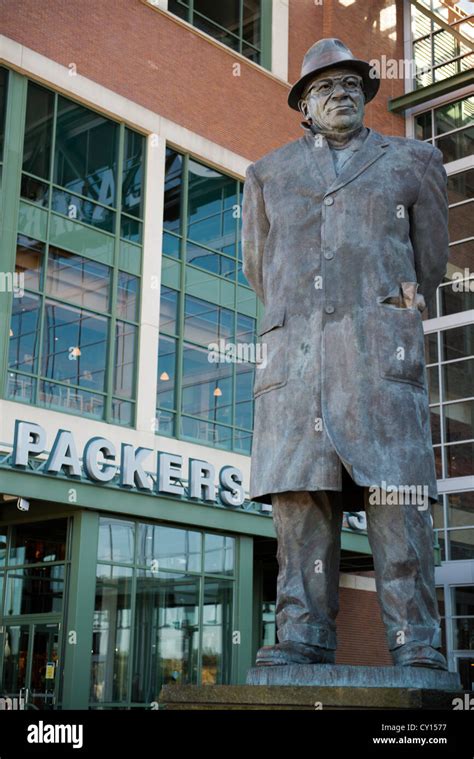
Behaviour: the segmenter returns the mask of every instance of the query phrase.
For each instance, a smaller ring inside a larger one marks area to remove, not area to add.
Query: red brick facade
[[[336,664],[370,665],[375,666],[393,665],[387,645],[377,594],[372,591],[361,590],[343,587],[339,589],[339,598],[340,608],[337,620],[337,627],[338,647],[336,657]]]
[[[66,66],[75,63],[78,73],[167,118],[241,155],[253,160],[302,134],[297,113],[290,110],[286,102],[288,87],[224,47],[210,42],[192,29],[186,28],[167,13],[161,12],[139,0],[83,0],[79,3],[65,3],[61,0],[23,0],[20,7],[10,0],[0,0],[0,33]],[[289,76],[291,83],[298,77],[304,51],[322,36],[339,36],[348,44],[356,55],[369,59],[384,55],[403,59],[402,26],[401,13],[397,14],[396,28],[390,26],[391,0],[379,0],[349,5],[326,1],[321,5],[313,0],[289,0]],[[386,134],[404,134],[403,118],[388,113],[387,98],[402,94],[403,83],[399,80],[384,80],[378,98],[368,107],[366,124]],[[236,62],[240,63],[240,76],[234,76]]]

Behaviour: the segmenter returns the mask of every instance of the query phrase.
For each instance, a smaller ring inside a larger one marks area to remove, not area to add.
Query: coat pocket
[[[379,298],[378,329],[378,354],[380,375],[385,379],[412,384],[423,389],[426,385],[425,378],[424,337],[421,314],[417,307],[400,307],[384,302],[385,298]]]
[[[286,315],[285,306],[277,306],[266,311],[257,334],[263,339],[260,340],[261,360],[257,365],[253,390],[254,398],[273,389],[281,387],[286,384],[288,376],[287,339],[287,330],[285,326]]]

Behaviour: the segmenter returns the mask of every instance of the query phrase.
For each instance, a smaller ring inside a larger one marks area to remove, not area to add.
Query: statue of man
[[[369,63],[357,59],[339,39],[322,39],[305,54],[301,77],[289,92],[289,106],[303,113],[305,134],[248,166],[244,191],[243,222],[244,274],[266,309],[258,332],[266,351],[254,379],[255,420],[249,497],[271,503],[278,544],[278,566],[276,619],[278,643],[258,650],[257,665],[335,662],[342,510],[365,510],[379,602],[394,665],[448,668],[441,652],[440,622],[435,591],[431,502],[438,499],[430,427],[421,311],[433,296],[446,271],[448,248],[446,176],[440,151],[426,142],[382,135],[363,125],[364,105],[376,95],[380,83]]]

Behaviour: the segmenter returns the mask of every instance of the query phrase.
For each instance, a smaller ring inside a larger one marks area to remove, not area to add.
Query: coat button
[[[326,305],[328,306],[325,306],[325,310],[326,314],[330,314],[334,313],[335,309],[334,306],[330,305]]]
[[[334,258],[334,253],[330,251],[328,251],[324,253],[324,258],[328,260],[330,260]]]
[[[330,196],[325,198],[324,199],[324,204],[327,206],[333,205],[334,201],[334,198]]]

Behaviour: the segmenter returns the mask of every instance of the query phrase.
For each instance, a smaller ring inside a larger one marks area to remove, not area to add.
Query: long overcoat
[[[264,360],[255,373],[254,433],[251,465],[250,498],[270,502],[271,494],[291,490],[340,489],[334,461],[343,462],[357,484],[368,487],[422,489],[433,499],[438,498],[430,426],[422,318],[418,302],[432,298],[447,269],[448,247],[446,174],[441,152],[430,144],[410,139],[384,136],[370,129],[364,143],[336,176],[331,150],[325,138],[309,132],[249,165],[243,190],[243,272],[265,308],[259,331]]]

